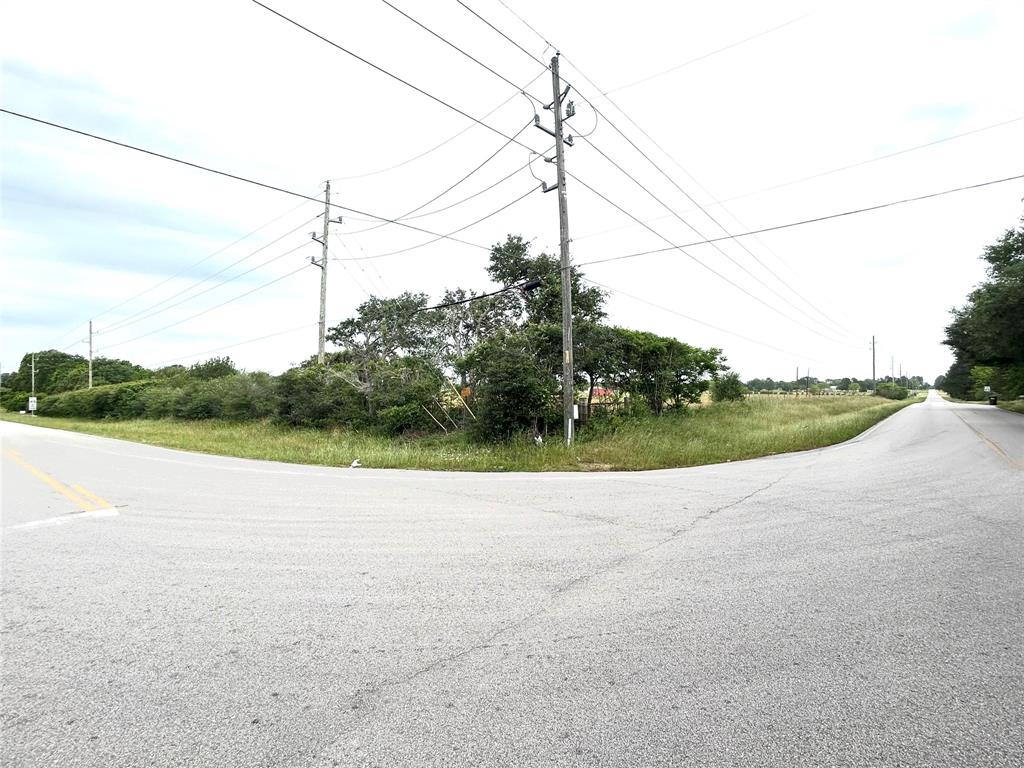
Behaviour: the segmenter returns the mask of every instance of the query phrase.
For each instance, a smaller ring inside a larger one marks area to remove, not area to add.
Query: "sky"
[[[518,233],[538,252],[559,252],[558,204],[540,182],[555,183],[555,167],[529,152],[551,155],[552,139],[532,124],[535,112],[551,127],[552,80],[546,65],[557,50],[576,113],[565,129],[578,138],[565,149],[571,258],[587,278],[607,288],[608,322],[721,349],[741,377],[871,377],[871,336],[876,336],[878,376],[892,369],[931,380],[948,368],[952,355],[941,343],[949,314],[985,276],[981,250],[1020,222],[1024,179],[751,236],[733,235],[1024,174],[1024,4],[1017,2],[811,2],[629,3],[522,0],[351,1],[267,0],[267,5],[413,86],[404,84],[252,2],[5,2],[2,9],[0,102],[4,108],[320,199],[327,179],[342,222],[330,224],[327,325],[349,317],[367,297],[419,291],[438,301],[446,288],[495,289],[485,273],[490,246]],[[85,355],[90,318],[95,353],[154,367],[228,354],[243,369],[280,372],[316,353],[321,247],[309,234],[322,229],[323,205],[0,113],[0,364],[8,372],[30,351],[54,348]],[[447,45],[445,39],[501,76]]]

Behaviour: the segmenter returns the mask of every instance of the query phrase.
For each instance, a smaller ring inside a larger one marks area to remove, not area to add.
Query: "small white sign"
[[[577,420],[579,419],[579,408],[578,404],[574,404],[573,407],[573,418]]]
[[[28,405],[28,409],[31,413],[37,410],[37,397],[30,396]]]
[[[991,392],[991,387],[987,385],[985,387],[984,385],[984,390],[986,393]]]

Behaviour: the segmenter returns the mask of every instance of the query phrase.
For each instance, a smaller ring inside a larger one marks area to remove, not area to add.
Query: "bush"
[[[25,391],[16,391],[5,391],[0,398],[0,405],[4,410],[13,411],[27,410],[30,393]]]
[[[375,419],[376,426],[385,433],[392,436],[411,431],[421,431],[433,429],[437,430],[437,425],[424,411],[422,406],[414,403],[388,407],[378,412]]]
[[[736,401],[743,400],[748,391],[736,373],[728,373],[713,380],[711,384],[711,394],[713,402],[732,401]]]
[[[320,427],[365,425],[368,420],[368,409],[365,398],[353,373],[342,367],[335,369],[317,365],[302,368],[295,368],[285,372],[278,378],[278,416],[283,422],[293,426]]]
[[[277,388],[273,377],[265,373],[237,373],[225,376],[191,382],[175,392],[173,403],[173,416],[189,419],[202,419],[221,418],[233,421],[258,420],[276,415],[278,408]]]
[[[204,362],[193,364],[188,370],[188,374],[189,378],[201,380],[210,380],[234,375],[238,372],[233,363],[230,357],[214,357]]]
[[[38,411],[40,415],[61,417],[102,419],[107,418],[121,419],[138,417],[144,415],[144,392],[155,384],[151,381],[133,381],[119,384],[102,385],[84,389],[74,390],[53,395],[40,396]]]
[[[241,373],[219,378],[189,382],[161,380],[154,380],[98,386],[39,397],[39,414],[46,416],[99,419],[162,418],[175,417],[189,419],[222,418],[232,420],[254,420],[273,416],[277,411],[277,396],[274,378],[264,373]]]
[[[885,398],[895,400],[901,400],[905,399],[910,395],[906,388],[890,382],[882,382],[877,385],[875,391],[875,395]]]
[[[406,357],[375,365],[371,370],[371,386],[368,401],[372,425],[387,434],[392,435],[413,431],[435,431],[439,429],[434,419],[423,409],[428,408],[438,421],[445,423],[446,417],[438,409],[443,407],[443,395],[441,391],[444,379],[440,370],[429,361],[413,357]]]
[[[277,381],[267,373],[257,372],[255,373],[243,373],[215,380],[214,384],[219,392],[222,402],[222,413],[224,418],[237,421],[265,419],[277,415],[278,408]]]
[[[518,433],[533,429],[536,423],[551,412],[556,393],[556,380],[539,368],[526,338],[519,334],[502,335],[478,344],[464,361],[465,368],[476,385],[473,401],[477,419],[473,424],[473,436],[483,440],[507,439]]]

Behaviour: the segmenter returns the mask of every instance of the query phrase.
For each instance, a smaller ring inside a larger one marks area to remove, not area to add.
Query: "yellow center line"
[[[56,491],[70,500],[84,511],[91,512],[97,508],[95,504],[78,495],[54,478],[25,461],[18,453],[10,449],[5,449],[4,454],[9,458]]]
[[[72,486],[72,490],[97,504],[101,508],[112,508],[114,505],[104,499],[96,494],[78,484]]]

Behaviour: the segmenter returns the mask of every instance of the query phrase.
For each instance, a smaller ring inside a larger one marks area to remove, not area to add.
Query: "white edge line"
[[[90,511],[73,513],[45,519],[18,524],[6,527],[7,530],[16,530],[56,526],[80,519],[88,519],[112,517],[119,515],[118,509],[114,507],[109,507]]]

